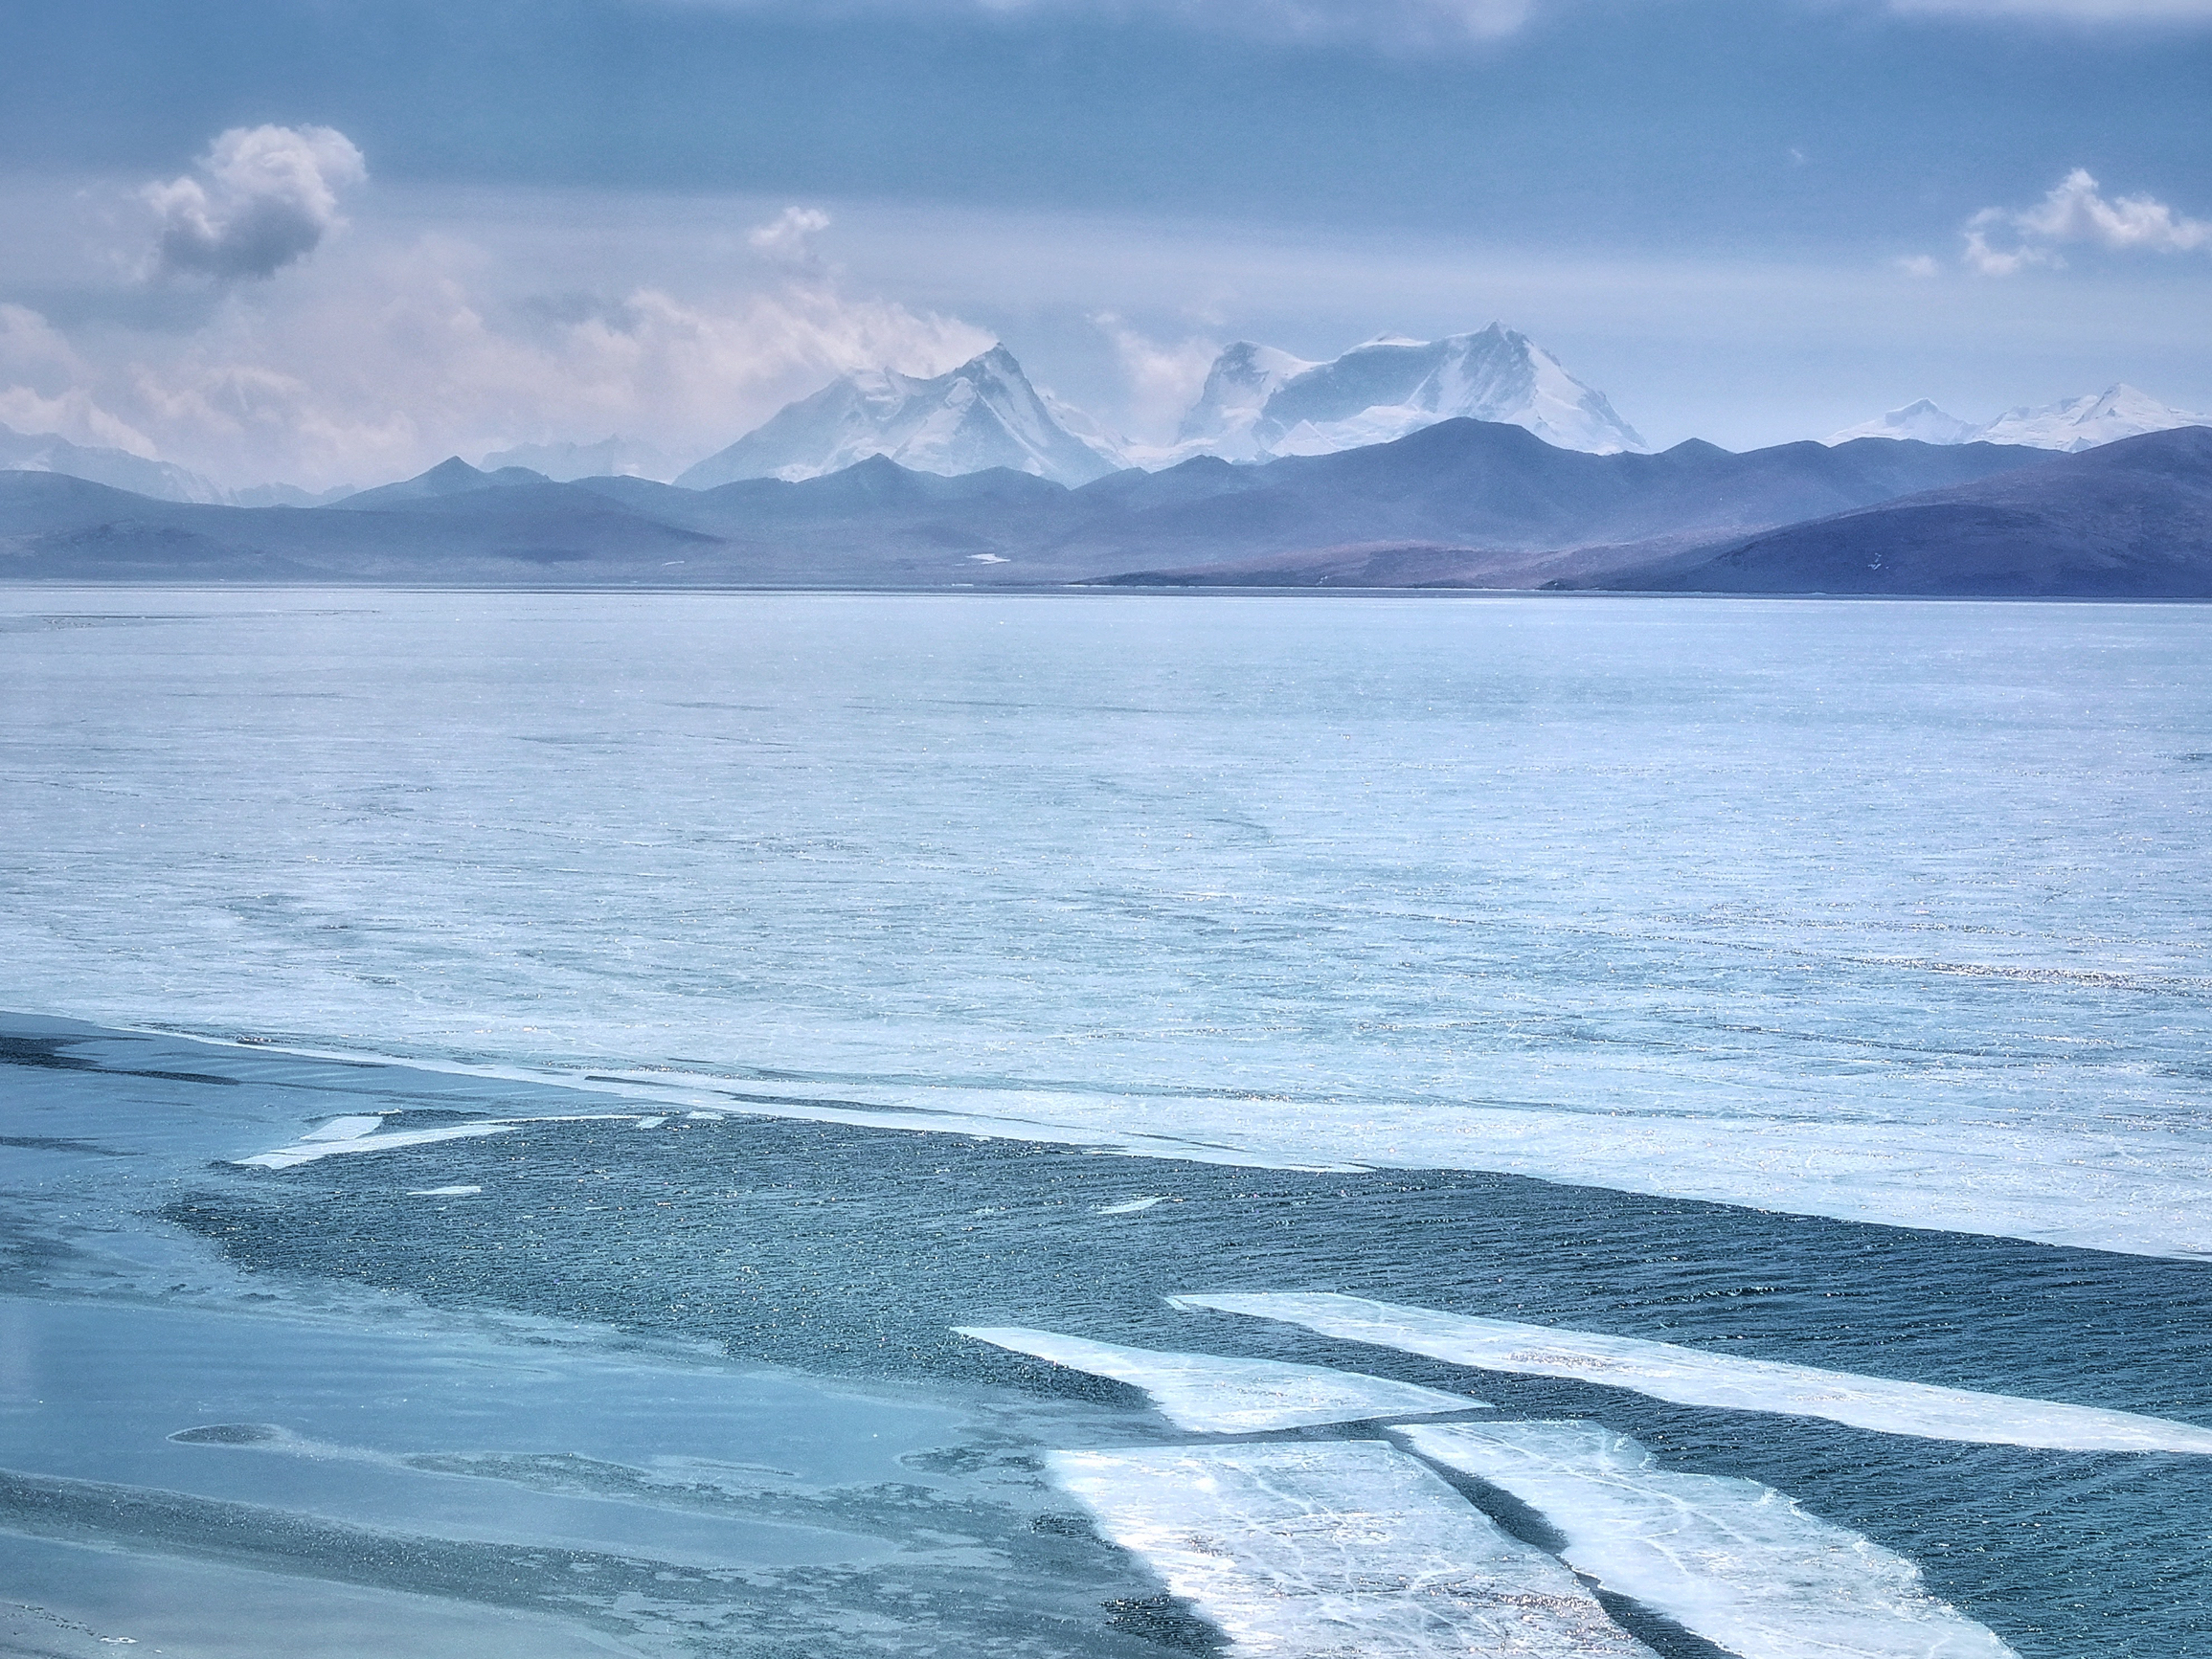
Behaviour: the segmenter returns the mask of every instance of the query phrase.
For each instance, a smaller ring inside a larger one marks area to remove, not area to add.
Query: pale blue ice
[[[885,1111],[899,1120],[1267,1162],[1453,1164],[1791,1210],[2160,1253],[2212,1252],[2212,1141],[2202,1110],[2212,964],[2212,613],[2200,607],[1495,597],[1346,598],[61,591],[1,594],[0,1005],[197,1033],[554,1073],[691,1109]]]

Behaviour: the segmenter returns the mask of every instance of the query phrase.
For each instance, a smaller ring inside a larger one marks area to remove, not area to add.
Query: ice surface
[[[375,1153],[399,1148],[507,1133],[525,1124],[543,1122],[623,1121],[644,1130],[666,1123],[666,1117],[637,1117],[624,1113],[574,1113],[485,1120],[383,1132],[371,1132],[385,1120],[379,1117],[341,1118],[287,1146],[233,1160],[243,1166],[283,1170],[341,1154]],[[342,1125],[369,1126],[342,1136],[331,1132]]]
[[[277,1169],[290,1168],[337,1155],[378,1152],[399,1148],[507,1133],[515,1126],[510,1124],[483,1122],[334,1137],[318,1134],[305,1137],[295,1144],[234,1160],[244,1166]]]
[[[1093,1512],[1105,1536],[1146,1560],[1170,1588],[1224,1631],[1235,1655],[1356,1659],[1485,1654],[1621,1659],[1650,1651],[1611,1623],[1592,1596],[1551,1558],[1506,1536],[1419,1463],[1392,1447],[1374,1442],[1320,1442],[1117,1451],[1058,1451],[1047,1458],[1055,1480]]]
[[[302,1140],[310,1142],[350,1140],[373,1132],[381,1127],[383,1120],[380,1115],[349,1115],[335,1118],[302,1136]]]
[[[1449,1313],[1330,1293],[1183,1295],[1170,1299],[1178,1307],[1230,1312],[1293,1323],[1327,1335],[1382,1346],[1484,1370],[1568,1379],[1621,1388],[1683,1404],[1812,1417],[1887,1433],[1965,1442],[2082,1451],[2212,1453],[2212,1428],[2105,1408],[1973,1391],[1727,1356],[1636,1338]]]
[[[1429,1415],[1480,1408],[1485,1402],[1390,1379],[1298,1363],[1118,1346],[1046,1331],[1022,1328],[959,1327],[959,1334],[1142,1388],[1170,1422],[1193,1432],[1245,1433],[1373,1419],[1399,1414]]]
[[[1806,1513],[1786,1495],[1753,1481],[1660,1470],[1642,1446],[1591,1423],[1511,1423],[1410,1425],[1401,1432],[1420,1455],[1504,1489],[1566,1536],[1565,1558],[1577,1570],[1745,1659],[2018,1659],[2009,1645],[1926,1590],[1916,1565],[1852,1531]]]
[[[615,1109],[782,1112],[1259,1165],[1478,1169],[1763,1209],[2212,1260],[2212,1132],[2201,1103],[2211,957],[2211,659],[2188,607],[1416,599],[1074,598],[27,590],[0,590],[0,690],[19,788],[0,792],[0,1003],[106,1021],[572,1082]]]

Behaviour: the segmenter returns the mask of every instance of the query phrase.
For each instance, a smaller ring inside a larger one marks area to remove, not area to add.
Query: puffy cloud
[[[147,186],[142,194],[158,217],[156,269],[169,274],[196,274],[222,279],[267,278],[310,253],[345,223],[338,212],[338,191],[366,181],[367,169],[361,151],[343,134],[327,126],[231,128],[218,136],[192,174]]]
[[[92,371],[60,332],[36,312],[17,304],[0,303],[0,424],[30,435],[54,434],[82,445],[120,449],[149,459],[155,456],[154,444],[145,434],[102,405],[91,387]]]
[[[621,432],[683,462],[720,447],[840,371],[887,366],[916,373],[938,373],[988,347],[994,337],[957,319],[844,291],[830,275],[788,264],[763,282],[680,295],[658,283],[633,283],[598,297],[546,299],[516,287],[539,271],[456,235],[433,235],[393,243],[369,235],[294,283],[232,287],[204,325],[178,335],[85,327],[66,337],[33,311],[0,306],[0,421],[171,460],[237,485],[280,480],[315,487],[403,477],[448,456]]]
[[[1985,209],[1971,217],[1963,231],[1965,263],[1981,274],[2001,278],[2034,266],[2061,266],[2065,262],[2059,249],[2067,244],[2094,245],[2116,251],[2184,252],[2212,246],[2212,221],[2187,218],[2149,194],[2109,198],[2102,194],[2097,180],[2084,168],[2074,168],[2040,203],[2025,210]]]
[[[812,239],[832,223],[829,214],[819,208],[787,207],[774,219],[748,232],[748,244],[754,249],[778,259],[809,263],[814,258]]]
[[[1198,397],[1220,348],[1216,343],[1195,337],[1162,345],[1130,326],[1116,313],[1099,313],[1091,321],[1110,338],[1129,388],[1128,410],[1132,436],[1164,441],[1172,438],[1177,421]]]

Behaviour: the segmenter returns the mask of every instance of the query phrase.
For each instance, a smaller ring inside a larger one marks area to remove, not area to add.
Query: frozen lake
[[[2212,1656],[2208,1458],[1932,1440],[1526,1366],[1498,1370],[1164,1303],[1167,1294],[1343,1292],[1399,1306],[1619,1337],[2021,1401],[2212,1424],[2212,611],[2192,607],[1443,597],[705,595],[0,590],[0,1001],[9,1022],[10,1378],[18,1424],[0,1465],[0,1600],[48,1608],[48,1649],[133,1605],[112,1572],[345,1581],[353,1621],[427,1587],[418,1650],[470,1652],[491,1605],[557,1632],[516,1651],[929,1652],[1022,1640],[1040,1655],[1204,1651],[1284,1592],[1272,1550],[1387,1466],[1407,1561],[1436,1558],[1437,1465],[1318,1453],[1308,1505],[1255,1520],[1244,1577],[1191,1599],[1127,1505],[1054,1489],[1046,1451],[1095,1449],[1144,1469],[1187,1439],[1135,1388],[953,1336],[964,1325],[1344,1371],[1632,1437],[1676,1479],[1805,1506],[1763,1548],[1866,1552],[1868,1655],[1957,1625],[1961,1654]],[[1705,1659],[1761,1623],[1712,1586],[1646,1607],[1606,1586],[1614,1650]],[[171,1628],[165,1652],[345,1652],[273,1588],[254,1632]],[[1466,1475],[1518,1574],[1547,1586],[1573,1528]],[[412,1569],[341,1574],[338,1528],[438,1543]],[[419,1411],[366,1410],[315,1379],[413,1366]],[[1402,1598],[1371,1615],[1388,1652],[1468,1651]],[[168,1494],[120,1544],[92,1520],[106,1487]],[[642,1558],[673,1575],[577,1600],[569,1585]],[[176,1362],[107,1393],[115,1342]],[[499,1551],[570,1551],[541,1585]],[[1600,1470],[1552,1472],[1529,1491],[1598,1491]],[[1680,1608],[1735,1607],[1726,1631],[1683,1627]],[[214,1363],[243,1341],[268,1357],[244,1380]],[[555,1338],[574,1387],[532,1384]]]

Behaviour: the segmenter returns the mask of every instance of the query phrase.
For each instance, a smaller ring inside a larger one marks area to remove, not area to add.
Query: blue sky
[[[1925,394],[1970,417],[2129,381],[2181,408],[2212,409],[2212,0],[1039,0],[577,1],[541,5],[109,0],[99,8],[34,2],[15,9],[0,87],[0,421],[156,451],[227,479],[363,480],[506,443],[632,432],[682,460],[718,445],[841,367],[882,356],[917,370],[1003,336],[1042,381],[1116,425],[1158,431],[1211,347],[1245,336],[1324,356],[1382,330],[1428,335],[1501,320],[1531,331],[1659,442],[1700,435],[1736,447],[1816,435]],[[221,134],[270,126],[314,135],[290,151],[218,148]]]

